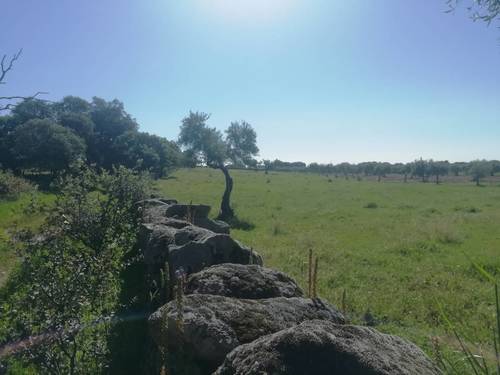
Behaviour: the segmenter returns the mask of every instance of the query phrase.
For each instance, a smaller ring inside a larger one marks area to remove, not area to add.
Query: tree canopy
[[[33,169],[55,172],[68,168],[71,164],[79,159],[83,159],[85,152],[85,145],[84,141],[69,129],[55,123],[48,119],[33,119],[17,127],[11,134],[11,142],[12,146],[11,151],[16,168],[35,168]]]
[[[215,168],[219,168],[229,163],[244,167],[257,164],[254,157],[258,154],[259,150],[256,144],[256,133],[249,123],[244,121],[238,122],[232,122],[228,129],[225,131],[226,137],[218,130],[207,125],[210,115],[202,112],[191,112],[182,121],[178,143],[185,148],[186,153],[192,157],[197,164],[206,165]]]
[[[250,124],[244,121],[239,122],[232,122],[228,129],[226,131],[226,138],[228,157],[234,164],[244,166],[254,166],[256,163],[254,156],[258,154],[259,150],[256,143],[257,135],[255,131]]]
[[[490,174],[491,168],[491,163],[485,160],[476,160],[472,162],[471,162],[469,166],[469,172],[473,180],[476,184],[478,187],[480,184],[480,180]]]
[[[176,144],[164,138],[139,131],[139,125],[125,110],[123,103],[117,100],[108,101],[95,97],[89,102],[79,97],[67,96],[60,101],[53,103],[34,98],[22,101],[12,108],[9,114],[0,118],[0,164],[3,169],[49,171],[54,172],[66,169],[73,161],[80,159],[101,168],[110,170],[115,166],[123,165],[128,167],[152,172],[157,177],[163,176],[181,162],[181,152]]]

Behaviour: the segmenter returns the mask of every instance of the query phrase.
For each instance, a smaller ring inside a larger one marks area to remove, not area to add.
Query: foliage
[[[256,134],[251,125],[244,121],[240,122],[232,122],[230,126],[226,131],[226,136],[224,140],[221,132],[214,128],[208,127],[206,123],[210,117],[208,114],[200,112],[190,112],[188,116],[183,119],[180,130],[179,143],[195,160],[199,164],[204,164],[213,168],[219,168],[229,162],[237,165],[246,166],[253,163],[253,157],[259,152],[256,142]]]
[[[377,164],[374,171],[377,176],[379,181],[381,180],[381,177],[385,177],[391,171],[391,167],[389,163],[377,163]]]
[[[25,347],[13,347],[12,351],[25,363],[36,367],[40,373],[59,374],[104,373],[109,363],[108,335],[115,313],[120,309],[121,274],[128,264],[125,260],[134,261],[131,255],[136,239],[140,214],[133,204],[147,196],[148,178],[120,167],[111,173],[98,174],[81,165],[75,174],[60,181],[61,188],[55,206],[39,233],[26,232],[19,234],[16,245],[23,260],[19,270],[9,281],[3,292],[0,318],[0,342],[10,344],[29,339]]]
[[[11,111],[11,115],[13,123],[17,125],[20,125],[30,120],[37,119],[46,119],[54,121],[56,118],[56,114],[54,110],[54,106],[50,103],[42,100],[36,99],[29,99],[21,102]]]
[[[429,169],[429,175],[432,175],[436,177],[436,184],[440,183],[439,182],[439,177],[445,175],[447,175],[449,171],[449,163],[446,161],[433,161],[432,158],[429,162],[428,171]]]
[[[15,164],[15,169],[34,169],[53,172],[67,170],[71,164],[82,158],[85,152],[85,145],[83,140],[70,130],[47,119],[33,119],[17,127],[11,134],[11,142],[12,146],[11,151]]]
[[[79,113],[63,113],[59,119],[59,123],[64,127],[72,130],[76,134],[87,142],[90,142],[93,136],[94,130],[94,124],[88,115],[83,114]]]
[[[117,138],[114,146],[116,160],[116,164],[122,164],[127,167],[150,171],[156,177],[163,177],[180,164],[180,151],[176,144],[156,135],[140,132],[126,132]]]
[[[113,155],[112,151],[114,143],[119,136],[129,131],[138,131],[138,125],[135,121],[124,109],[123,103],[115,99],[114,101],[108,102],[100,98],[93,98],[92,105],[92,110],[90,116],[95,126],[94,131],[95,135],[93,141],[89,147],[89,160],[98,166],[107,168],[111,168],[113,164]]]
[[[231,123],[230,127],[226,131],[226,136],[224,140],[222,133],[215,128],[208,127],[206,123],[210,117],[208,114],[200,112],[190,112],[188,116],[183,119],[180,129],[179,144],[185,148],[185,152],[188,154],[194,165],[206,165],[212,168],[220,169],[223,173],[225,177],[225,189],[221,204],[221,208],[219,218],[223,220],[230,221],[234,218],[234,213],[230,205],[230,198],[233,186],[233,181],[228,171],[227,164],[231,162],[233,166],[247,167],[248,166],[256,166],[257,162],[253,158],[259,152],[256,142],[256,133],[249,123],[244,121]]]
[[[235,164],[243,167],[249,165],[255,166],[256,162],[254,156],[258,154],[259,150],[256,143],[257,141],[257,136],[255,131],[250,124],[244,121],[239,122],[232,122],[228,129],[226,131],[226,138],[228,157]]]
[[[11,172],[7,171],[3,172],[0,171],[0,199],[17,199],[22,193],[26,192],[30,192],[35,191],[36,187],[28,181],[22,178],[14,176]]]
[[[471,176],[474,182],[476,182],[476,185],[480,186],[480,180],[485,177],[489,175],[491,170],[491,164],[484,160],[477,160],[472,162],[471,162],[469,166],[469,173]]]
[[[66,114],[76,114],[80,115],[84,114],[89,115],[92,109],[91,104],[85,100],[81,98],[73,96],[65,96],[61,101],[54,104],[54,109],[60,116]]]
[[[21,102],[14,107],[8,116],[0,117],[0,163],[2,167],[18,171],[38,169],[40,173],[67,170],[72,162],[79,158],[92,165],[112,171],[113,167],[121,165],[153,173],[157,177],[162,177],[181,163],[181,153],[177,145],[163,138],[138,131],[138,124],[125,110],[123,103],[117,100],[107,101],[96,97],[90,102],[78,97],[68,96],[58,102],[52,103],[36,99],[29,99]]]
[[[16,230],[31,228],[30,229],[34,230],[43,224],[48,208],[52,205],[55,198],[52,194],[48,194],[38,191],[21,194],[16,200],[0,200],[0,290],[20,261],[16,254],[10,240]]]
[[[488,23],[489,25],[492,21],[500,19],[500,0],[468,0],[469,5],[467,7],[468,11],[471,12],[473,20],[480,20]],[[463,0],[448,0],[447,2],[450,7],[450,11],[453,11]]]

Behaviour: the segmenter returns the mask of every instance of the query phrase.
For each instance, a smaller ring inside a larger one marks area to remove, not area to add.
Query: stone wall
[[[419,348],[399,337],[383,334],[371,328],[348,325],[345,318],[335,307],[320,299],[305,298],[303,292],[293,279],[283,273],[263,267],[262,256],[230,237],[228,224],[208,218],[210,206],[180,204],[172,199],[152,199],[138,203],[145,214],[140,237],[140,244],[149,273],[158,286],[160,275],[165,276],[165,265],[168,265],[169,290],[163,304],[149,318],[150,333],[154,341],[169,353],[169,357],[175,365],[169,369],[169,375],[181,373],[182,361],[189,360],[189,374],[250,375],[365,374],[397,375],[404,374],[440,374],[439,370]],[[173,294],[175,283],[182,289]]]

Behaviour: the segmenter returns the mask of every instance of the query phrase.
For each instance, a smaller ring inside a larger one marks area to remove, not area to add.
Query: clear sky
[[[119,98],[138,121],[142,130],[176,139],[181,118],[191,109],[212,113],[210,124],[224,130],[232,120],[246,119],[256,129],[262,158],[326,162],[379,160],[388,161],[409,161],[418,157],[454,160],[469,160],[477,158],[500,158],[500,29],[471,21],[465,13],[445,14],[446,0],[66,0],[1,0],[0,53],[12,54],[22,46],[25,52],[0,93],[29,94],[39,90],[50,92],[49,99],[58,99],[69,94],[89,98],[99,96],[108,99]]]

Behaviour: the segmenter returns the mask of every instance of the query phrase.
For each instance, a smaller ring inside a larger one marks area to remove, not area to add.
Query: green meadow
[[[262,255],[266,266],[281,270],[291,275],[307,291],[309,248],[319,260],[318,279],[318,295],[345,311],[353,323],[376,326],[381,331],[399,335],[415,342],[432,355],[434,342],[439,342],[445,352],[459,350],[458,343],[442,318],[440,308],[457,327],[471,347],[492,358],[491,331],[494,320],[493,288],[476,270],[473,263],[477,263],[491,274],[500,275],[500,186],[492,183],[480,188],[467,181],[440,184],[416,182],[359,180],[305,173],[231,170],[234,181],[232,204],[240,220],[248,225],[246,229],[232,229],[233,236]],[[161,195],[188,202],[212,205],[212,216],[216,217],[224,187],[223,174],[216,169],[180,169],[168,178],[157,181],[156,186]],[[34,204],[29,193],[14,201],[0,202],[0,286],[18,261],[7,240],[14,228],[36,228],[45,216],[39,206],[50,204],[54,196],[38,192]]]
[[[492,356],[491,332],[494,316],[493,288],[475,269],[473,261],[497,276],[500,271],[500,185],[477,187],[471,182],[437,184],[412,181],[408,183],[337,178],[305,173],[249,171],[233,170],[234,186],[232,202],[239,219],[251,225],[245,230],[233,229],[233,236],[262,255],[265,265],[289,273],[307,291],[308,253],[310,248],[319,259],[318,282],[318,295],[346,311],[353,322],[372,325],[385,332],[400,335],[413,341],[432,353],[432,341],[439,342],[446,351],[458,349],[458,344],[448,329],[440,312],[441,308],[474,348]],[[213,206],[212,215],[216,216],[224,186],[223,174],[216,170],[199,168],[179,170],[167,179],[161,180],[157,186],[162,195],[188,202],[209,204]]]
[[[43,213],[43,207],[49,205],[55,197],[51,194],[37,193],[35,194],[23,194],[19,199],[15,200],[0,201],[0,287],[4,284],[10,272],[15,266],[18,260],[15,253],[11,247],[10,240],[15,231],[25,229],[34,229],[41,225],[45,216]]]

